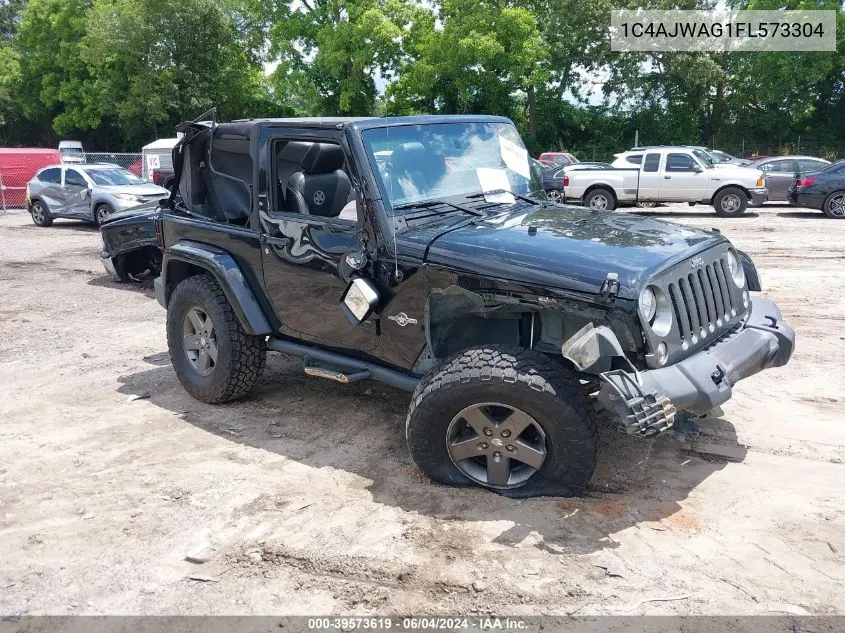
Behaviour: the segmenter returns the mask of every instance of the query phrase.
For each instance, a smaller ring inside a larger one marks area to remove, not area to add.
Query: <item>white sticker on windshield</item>
[[[511,192],[511,187],[508,179],[506,170],[497,168],[476,168],[477,177],[485,200],[492,203],[514,203],[515,199]]]
[[[530,171],[527,150],[500,135],[498,137],[501,155],[507,167],[527,179],[530,179]]]

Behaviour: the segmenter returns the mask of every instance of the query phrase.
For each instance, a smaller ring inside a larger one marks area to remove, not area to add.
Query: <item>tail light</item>
[[[816,182],[816,178],[812,177],[803,177],[798,180],[796,187],[808,187]]]
[[[563,186],[565,187],[569,186],[569,179],[568,175],[564,175],[563,180]]]
[[[154,223],[155,229],[156,242],[159,249],[163,251],[165,247],[164,233],[163,228],[163,219],[160,217],[156,218]]]
[[[158,170],[151,170],[150,175],[151,180],[154,184],[158,185],[162,184],[160,182],[161,179],[160,174]]]

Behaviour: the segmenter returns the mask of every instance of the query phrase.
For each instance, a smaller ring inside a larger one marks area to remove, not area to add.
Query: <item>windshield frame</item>
[[[414,142],[407,138],[407,128],[464,125],[468,126],[501,127],[509,128],[514,133],[502,136],[518,145],[526,154],[531,177],[527,179],[528,189],[523,191],[517,188],[513,190],[514,202],[487,202],[488,205],[520,206],[519,195],[536,198],[537,202],[545,201],[544,190],[542,184],[543,173],[527,150],[515,125],[508,119],[499,118],[493,119],[469,117],[448,117],[432,116],[430,120],[420,120],[404,123],[387,122],[383,125],[368,125],[358,131],[361,148],[370,170],[372,179],[378,191],[387,218],[399,218],[414,212],[414,205],[419,204],[423,205],[442,200],[448,206],[452,203],[472,200],[469,196],[483,193],[480,183],[477,187],[467,191],[441,192],[426,191],[419,199],[398,199],[392,200],[387,189],[388,185],[379,166],[379,161],[385,161],[384,150],[367,137],[381,133],[389,136],[391,130],[396,130],[398,138],[395,144]],[[465,154],[455,155],[443,156],[447,160],[473,160]],[[507,173],[516,173],[504,165],[500,168]],[[494,138],[501,134],[493,132]]]

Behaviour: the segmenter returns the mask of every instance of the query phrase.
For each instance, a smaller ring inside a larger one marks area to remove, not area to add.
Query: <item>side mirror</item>
[[[361,277],[355,277],[349,284],[341,299],[341,306],[344,313],[352,324],[357,326],[368,318],[378,305],[379,296],[376,288],[371,281]]]
[[[81,192],[81,196],[83,200],[85,200],[89,197],[90,191],[90,190],[86,188]]]
[[[702,167],[698,165],[694,165],[693,167],[693,171],[696,173],[700,173],[703,171]]]

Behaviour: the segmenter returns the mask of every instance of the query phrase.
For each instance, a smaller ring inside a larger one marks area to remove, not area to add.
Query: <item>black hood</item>
[[[601,212],[573,206],[545,206],[518,210],[451,230],[441,226],[410,229],[399,237],[402,245],[411,251],[428,248],[426,262],[481,275],[544,287],[598,293],[609,272],[619,273],[620,297],[636,299],[644,282],[656,271],[724,241],[720,235],[656,219],[615,212]]]

